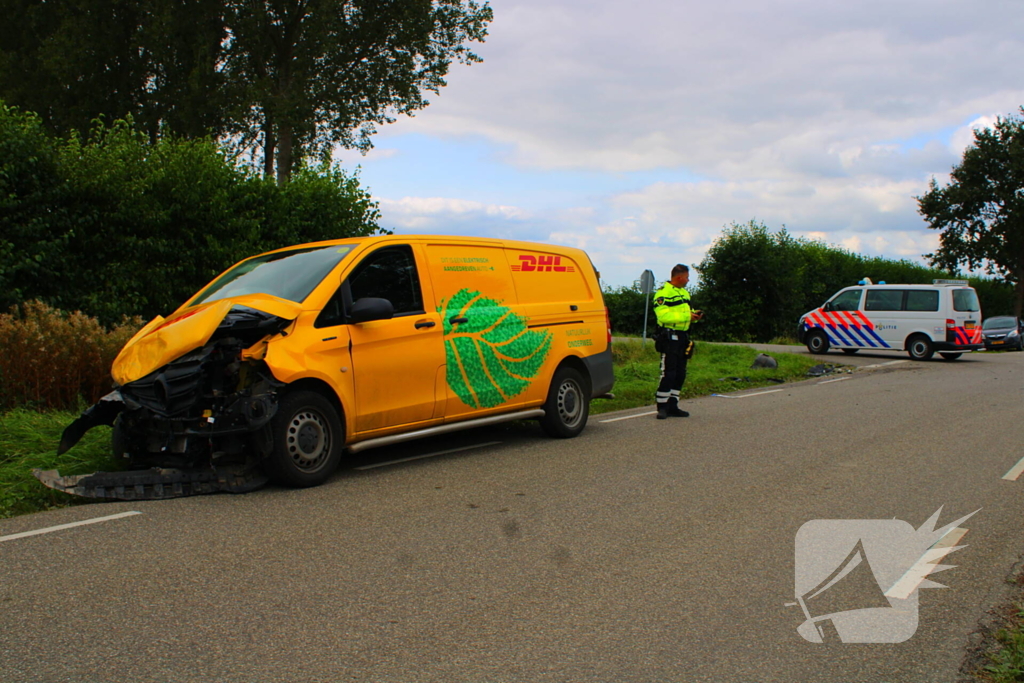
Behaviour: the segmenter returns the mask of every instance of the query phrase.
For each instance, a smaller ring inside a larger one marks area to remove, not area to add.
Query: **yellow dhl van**
[[[249,258],[227,270],[171,315],[154,319],[127,343],[111,368],[116,388],[66,429],[59,450],[64,453],[93,425],[112,424],[114,452],[146,470],[63,477],[54,471],[36,473],[46,485],[89,497],[159,498],[222,490],[243,491],[262,485],[267,477],[291,487],[322,484],[337,468],[344,454],[461,429],[517,419],[538,419],[546,432],[557,437],[576,437],[587,423],[590,399],[610,392],[613,382],[610,327],[596,272],[586,253],[577,249],[495,239],[392,235],[349,239],[294,246]]]

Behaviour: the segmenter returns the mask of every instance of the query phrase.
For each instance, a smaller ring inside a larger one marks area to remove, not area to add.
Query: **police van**
[[[913,360],[927,360],[937,351],[945,360],[955,360],[964,353],[984,348],[981,329],[981,312],[977,292],[963,280],[934,280],[932,285],[899,285],[880,282],[876,284],[866,277],[858,285],[842,289],[820,307],[800,317],[798,337],[811,353],[825,353],[833,346],[851,355],[861,349],[882,350],[906,350]]]

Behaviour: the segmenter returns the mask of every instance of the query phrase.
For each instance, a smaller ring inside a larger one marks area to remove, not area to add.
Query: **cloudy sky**
[[[380,203],[384,226],[397,232],[495,236],[585,247],[608,286],[629,285],[648,267],[662,280],[675,262],[697,264],[725,226],[755,220],[865,254],[916,260],[937,246],[937,236],[918,215],[915,200],[933,176],[943,183],[972,137],[971,128],[1017,112],[1024,103],[1024,4],[1019,0],[631,0],[495,0],[489,38],[475,49],[485,62],[467,67],[454,65],[446,86],[423,111],[381,129],[368,156],[346,151],[340,158],[346,168],[360,167],[361,180]]]

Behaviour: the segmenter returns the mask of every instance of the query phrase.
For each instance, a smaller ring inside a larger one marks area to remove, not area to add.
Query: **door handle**
[[[465,323],[468,322],[468,318],[464,317],[454,317],[449,319],[449,322],[453,324]]]
[[[418,329],[434,327],[437,324],[433,321],[427,320],[422,320],[415,323],[415,328]]]

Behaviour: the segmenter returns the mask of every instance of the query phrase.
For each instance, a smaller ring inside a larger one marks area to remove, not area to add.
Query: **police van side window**
[[[857,290],[845,292],[834,298],[831,302],[831,310],[838,311],[856,311],[860,301],[861,292]]]
[[[903,306],[904,290],[869,290],[866,297],[865,306],[865,311],[897,311],[902,310]]]
[[[908,290],[906,300],[906,311],[931,312],[935,312],[939,310],[939,292],[936,290]]]

